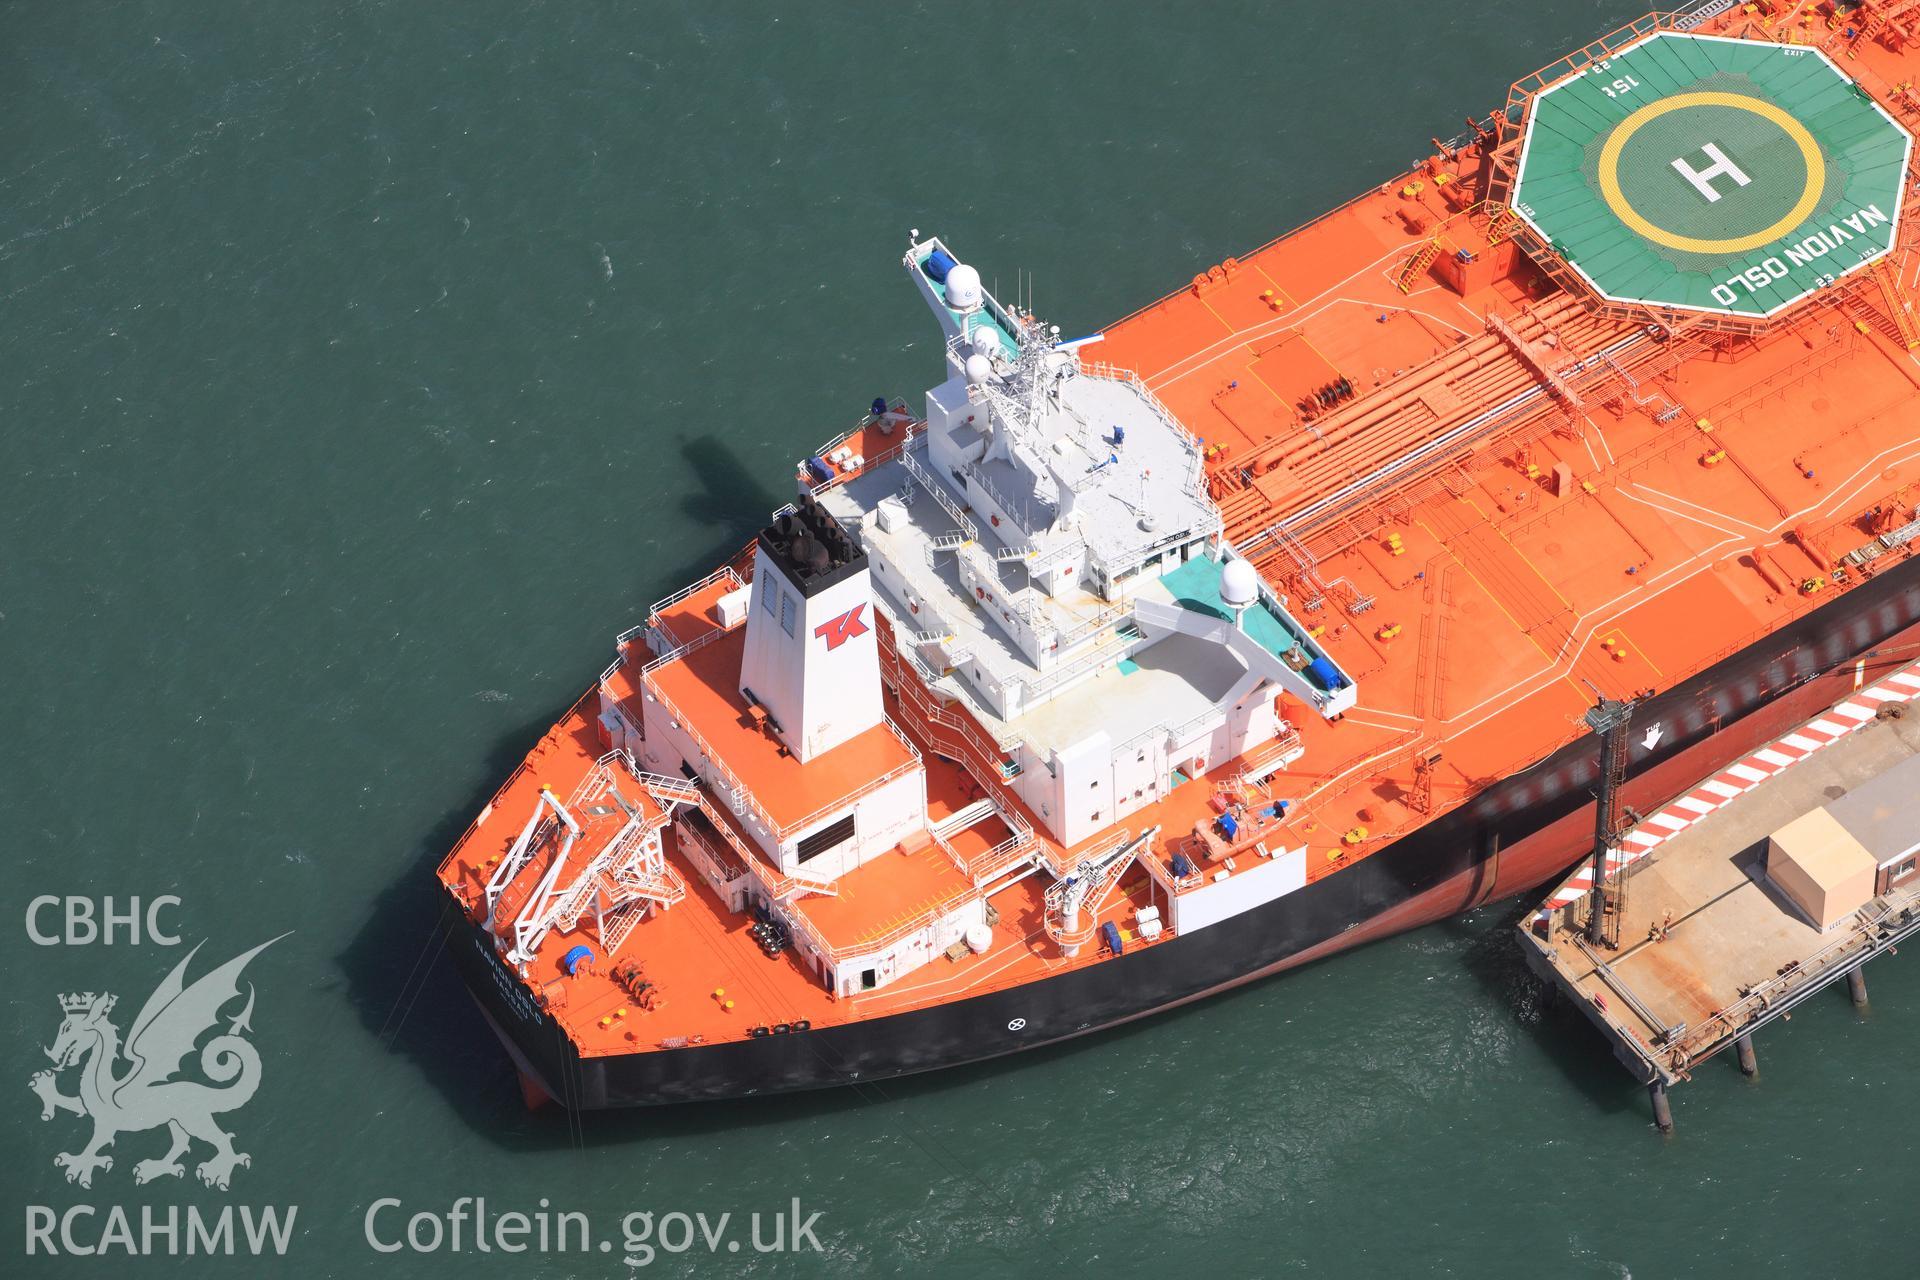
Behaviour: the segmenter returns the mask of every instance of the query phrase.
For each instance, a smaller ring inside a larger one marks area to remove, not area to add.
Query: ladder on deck
[[[1502,207],[1490,223],[1486,238],[1489,248],[1496,246],[1510,237],[1521,222],[1520,216],[1510,208]]]
[[[1901,288],[1897,277],[1884,256],[1873,264],[1872,270],[1886,305],[1888,316],[1894,325],[1905,348],[1910,351],[1920,347],[1920,327],[1912,313],[1912,303]]]
[[[1404,265],[1397,281],[1397,287],[1402,294],[1410,293],[1415,283],[1431,264],[1440,252],[1440,240],[1437,236],[1428,240]]]
[[[1856,30],[1854,37],[1849,43],[1846,50],[1846,58],[1855,59],[1858,55],[1858,48],[1863,44],[1871,42],[1887,24],[1886,18],[1882,12],[1875,10],[1869,14]]]

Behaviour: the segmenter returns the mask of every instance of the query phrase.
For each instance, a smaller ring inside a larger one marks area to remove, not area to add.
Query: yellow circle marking
[[[1609,207],[1624,224],[1647,240],[1683,252],[1729,254],[1756,249],[1797,226],[1812,213],[1824,191],[1825,170],[1819,149],[1812,135],[1797,119],[1774,104],[1744,95],[1724,92],[1697,92],[1671,96],[1636,110],[1618,125],[1601,152],[1598,173],[1602,194]],[[1620,188],[1617,170],[1620,154],[1635,132],[1653,120],[1672,111],[1691,106],[1717,106],[1750,111],[1773,123],[1789,136],[1799,148],[1806,165],[1807,182],[1799,200],[1785,216],[1757,234],[1735,238],[1705,239],[1678,235],[1653,224],[1635,210]]]

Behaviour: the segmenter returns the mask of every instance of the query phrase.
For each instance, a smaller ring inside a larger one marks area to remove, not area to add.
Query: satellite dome
[[[976,385],[988,381],[993,375],[992,363],[986,355],[977,352],[966,357],[965,370],[967,382]]]
[[[980,306],[984,297],[979,271],[968,264],[958,263],[949,269],[945,282],[948,305],[958,311],[970,311]]]
[[[1243,608],[1252,604],[1258,598],[1258,575],[1252,565],[1245,560],[1235,559],[1225,565],[1221,574],[1220,589],[1223,602],[1230,607]]]
[[[969,336],[969,342],[975,351],[991,357],[1002,354],[1003,347],[998,334],[991,324],[982,322],[973,329]]]

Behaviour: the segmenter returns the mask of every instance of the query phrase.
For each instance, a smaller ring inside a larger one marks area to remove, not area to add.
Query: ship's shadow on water
[[[467,994],[445,951],[437,926],[450,906],[439,890],[434,871],[498,787],[571,704],[570,700],[500,737],[481,759],[461,762],[460,769],[478,769],[479,784],[418,839],[395,881],[369,904],[362,927],[337,958],[362,1027],[392,1053],[408,1059],[474,1129],[503,1144],[521,1147],[563,1146],[569,1141],[569,1125],[557,1108],[527,1112],[510,1062]],[[678,449],[693,478],[677,482],[679,518],[666,523],[682,529],[693,523],[711,532],[668,563],[661,558],[637,566],[633,598],[651,601],[705,575],[739,551],[781,499],[721,436],[708,435],[683,439]],[[658,1124],[617,1130],[633,1137],[658,1129]],[[609,636],[635,619],[608,618]],[[731,1119],[752,1119],[759,1108],[747,1106]],[[594,1133],[619,1129],[595,1122]]]
[[[1541,1052],[1597,1114],[1612,1114],[1645,1108],[1641,1092],[1615,1061],[1607,1041],[1578,1010],[1527,967],[1514,931],[1536,908],[1536,900],[1545,890],[1534,890],[1428,926],[1456,940],[1461,966]]]
[[[657,589],[652,598],[658,598],[709,575],[718,566],[733,559],[766,522],[775,508],[792,499],[798,483],[783,495],[766,484],[764,478],[747,465],[736,450],[720,436],[711,434],[683,439],[677,448],[695,480],[677,500],[684,520],[715,531],[705,546],[688,551],[679,563],[666,567],[656,564],[647,567],[646,582]]]
[[[440,891],[434,871],[497,788],[569,706],[560,705],[497,741],[479,765],[482,783],[420,838],[396,879],[370,903],[361,928],[336,959],[346,980],[348,995],[365,1031],[390,1052],[410,1060],[461,1116],[483,1133],[509,1126],[521,1108],[516,1081],[505,1053],[491,1034],[444,952],[443,927],[450,904]]]

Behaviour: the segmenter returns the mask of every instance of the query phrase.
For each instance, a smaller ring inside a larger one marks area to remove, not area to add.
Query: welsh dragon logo
[[[124,1045],[110,1016],[118,998],[111,993],[75,993],[60,997],[64,1018],[53,1046],[45,1050],[55,1068],[35,1073],[28,1085],[43,1101],[42,1120],[64,1111],[92,1118],[93,1136],[81,1151],[54,1157],[69,1181],[90,1188],[95,1170],[111,1170],[114,1161],[105,1152],[119,1134],[167,1126],[172,1146],[162,1157],[138,1161],[133,1170],[136,1184],[185,1174],[181,1159],[197,1139],[215,1148],[211,1157],[197,1165],[197,1175],[206,1185],[226,1190],[236,1167],[250,1165],[250,1156],[233,1148],[233,1135],[223,1130],[214,1117],[241,1107],[254,1095],[262,1074],[259,1053],[246,1038],[255,1001],[248,983],[245,1007],[199,1049],[199,1070],[213,1085],[175,1077],[203,1034],[218,1025],[222,1008],[239,997],[239,978],[246,965],[278,937],[238,956],[187,985],[186,970],[201,946],[196,945],[149,997],[134,1020]],[[60,1093],[58,1074],[80,1065],[78,1095]]]

